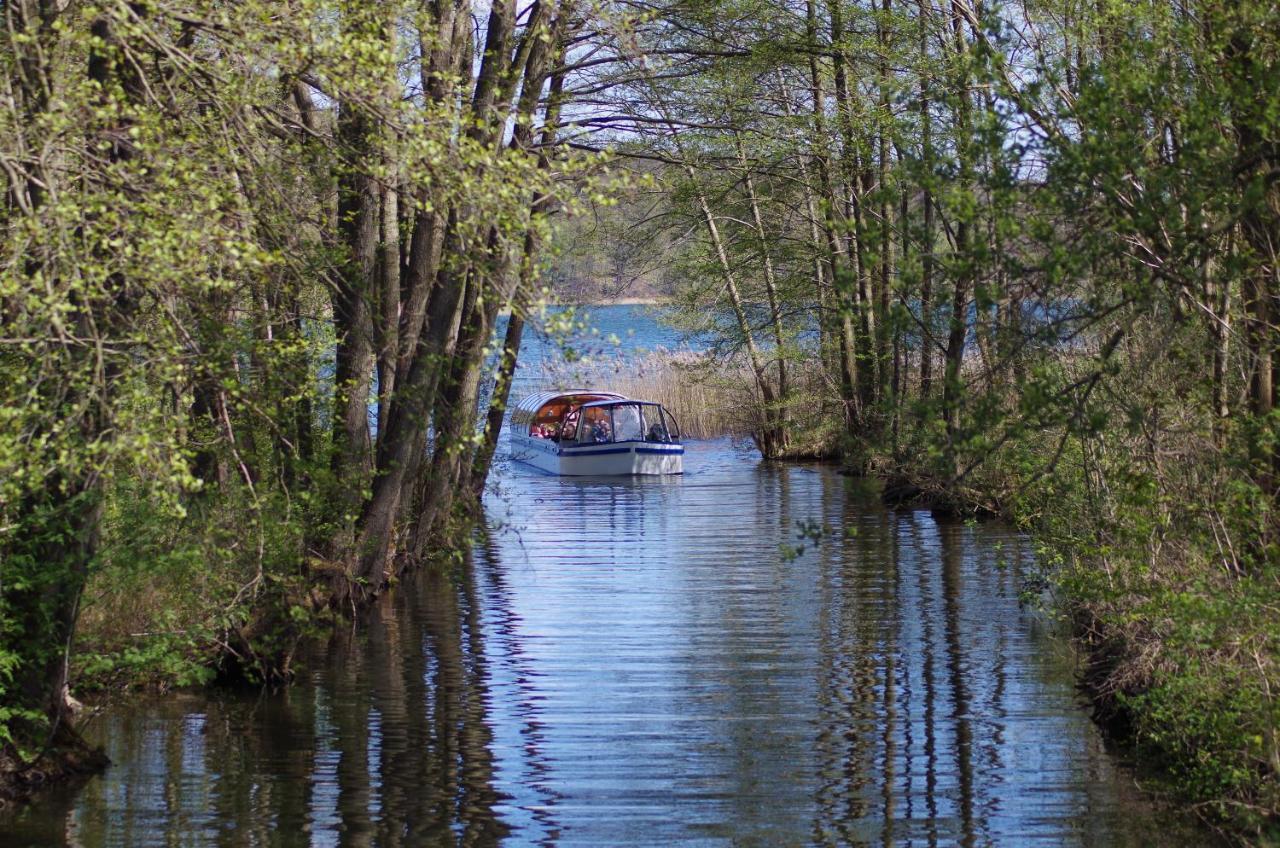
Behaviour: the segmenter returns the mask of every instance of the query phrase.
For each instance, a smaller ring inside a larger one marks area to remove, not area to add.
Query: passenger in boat
[[[581,443],[603,443],[611,441],[612,433],[609,421],[609,414],[607,410],[602,408],[589,407],[583,411],[583,420],[581,433],[578,440]]]
[[[606,443],[611,440],[609,422],[603,418],[599,418],[592,424],[592,436],[594,441],[598,443]]]
[[[644,437],[644,430],[639,406],[633,404],[617,405],[613,409],[613,436],[615,441],[622,442],[642,441]]]
[[[665,443],[670,442],[670,436],[665,425],[662,421],[658,420],[650,426],[646,436],[646,441]]]
[[[566,414],[558,432],[551,437],[558,441],[573,441],[577,432],[580,411],[580,407],[571,407]]]

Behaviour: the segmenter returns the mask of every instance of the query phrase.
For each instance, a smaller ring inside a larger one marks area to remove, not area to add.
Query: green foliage
[[[573,18],[554,2],[516,20],[513,6],[488,9],[492,31],[506,42],[486,58],[470,38],[471,10],[459,8],[456,25],[409,3],[251,0],[232,9],[210,0],[5,5],[0,65],[6,84],[0,118],[6,201],[0,212],[0,743],[38,736],[47,716],[66,717],[62,683],[69,655],[71,687],[200,685],[224,670],[264,683],[285,681],[298,640],[393,580],[396,567],[364,566],[370,552],[390,552],[404,540],[401,514],[421,513],[430,471],[476,446],[469,429],[436,458],[429,447],[409,451],[423,467],[385,524],[367,531],[374,487],[402,465],[366,421],[374,399],[347,395],[400,367],[401,385],[376,397],[380,412],[403,407],[401,445],[424,441],[469,404],[450,381],[480,383],[484,346],[451,342],[453,327],[481,327],[502,306],[528,307],[551,211],[574,212],[576,196],[607,204],[605,158],[554,146],[560,102],[541,97]],[[397,337],[411,308],[421,317],[420,342]],[[457,314],[426,308],[458,294]],[[435,379],[408,385],[416,364]]]

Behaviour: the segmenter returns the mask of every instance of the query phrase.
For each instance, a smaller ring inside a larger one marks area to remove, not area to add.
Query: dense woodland
[[[0,735],[12,763],[76,742],[70,692],[80,680],[287,681],[294,646],[329,616],[351,614],[410,569],[438,564],[461,538],[486,483],[524,322],[533,317],[555,228],[598,213],[618,231],[605,266],[658,255],[679,315],[713,318],[722,351],[755,399],[747,425],[766,459],[835,454],[853,472],[886,477],[891,497],[1020,520],[1041,540],[1044,570],[1088,648],[1084,675],[1100,705],[1207,812],[1256,837],[1280,810],[1280,589],[1276,372],[1280,365],[1280,9],[1267,0],[973,2],[969,0],[675,0],[668,2],[279,1],[7,2],[0,149],[6,183],[0,275]],[[503,309],[513,314],[502,339],[493,335]]]

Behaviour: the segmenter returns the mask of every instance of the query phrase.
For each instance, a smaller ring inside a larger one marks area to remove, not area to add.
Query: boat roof
[[[582,395],[591,395],[608,398],[603,401],[594,401],[607,403],[627,399],[624,395],[612,392],[593,389],[582,388],[570,390],[536,392],[523,398],[515,407],[515,411],[533,414],[550,402],[557,399]]]
[[[621,403],[635,403],[653,405],[662,405],[657,402],[635,398],[623,397],[619,398],[588,402],[582,405],[584,408],[613,405]]]

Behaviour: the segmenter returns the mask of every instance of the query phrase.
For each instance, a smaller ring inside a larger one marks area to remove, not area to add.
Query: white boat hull
[[[654,475],[683,473],[683,445],[652,442],[629,442],[562,446],[553,440],[530,437],[514,432],[511,436],[511,453],[513,459],[532,465],[551,474],[572,476]]]

